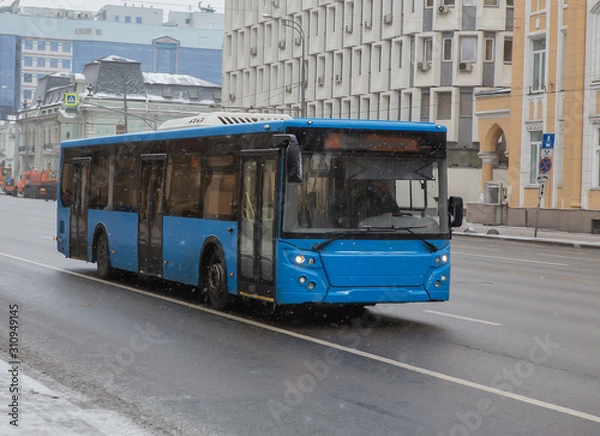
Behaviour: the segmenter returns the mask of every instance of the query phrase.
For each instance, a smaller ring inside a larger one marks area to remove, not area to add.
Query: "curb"
[[[523,242],[527,242],[534,243],[554,245],[569,246],[577,248],[585,248],[600,249],[600,243],[594,242],[569,240],[548,238],[539,238],[524,236],[507,235],[497,234],[486,234],[471,232],[452,233],[452,237],[459,236],[464,237],[485,238]]]

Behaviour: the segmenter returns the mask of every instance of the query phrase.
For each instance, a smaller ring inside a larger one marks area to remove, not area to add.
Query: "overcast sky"
[[[61,8],[74,10],[97,11],[102,7],[106,5],[117,5],[121,6],[125,4],[130,5],[159,8],[163,9],[166,15],[170,11],[174,10],[181,11],[198,11],[198,0],[189,1],[183,0],[161,0],[137,1],[99,0],[20,0],[21,7],[31,6]],[[202,7],[212,6],[218,12],[224,13],[224,0],[202,0]],[[14,0],[0,0],[0,6],[9,6]]]

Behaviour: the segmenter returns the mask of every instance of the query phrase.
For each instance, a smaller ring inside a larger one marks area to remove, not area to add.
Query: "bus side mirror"
[[[273,145],[276,147],[285,147],[285,153],[286,175],[288,183],[302,183],[302,164],[301,149],[295,136],[296,135],[274,135],[273,140]]]
[[[463,220],[463,215],[464,211],[463,206],[463,201],[462,197],[454,196],[449,197],[448,211],[449,209],[449,215],[450,227],[461,227]]]

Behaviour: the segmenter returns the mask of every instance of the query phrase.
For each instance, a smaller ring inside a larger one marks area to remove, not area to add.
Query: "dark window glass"
[[[186,154],[176,154],[169,157],[167,172],[166,212],[168,215],[190,217],[200,217],[201,172],[200,158],[198,155]]]
[[[106,209],[108,205],[109,200],[108,196],[109,192],[109,167],[112,163],[112,158],[104,153],[99,153],[94,156],[92,169],[91,170],[90,195],[90,201],[89,205],[90,209]]]
[[[135,149],[129,146],[122,146],[117,152],[115,158],[114,195],[113,209],[119,211],[137,211],[137,194],[138,188],[137,184],[138,174],[138,158]]]

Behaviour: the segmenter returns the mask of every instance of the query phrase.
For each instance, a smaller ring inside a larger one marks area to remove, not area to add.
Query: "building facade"
[[[202,11],[170,12],[168,22],[163,22],[163,9],[132,6],[106,6],[97,12],[51,8],[7,8],[0,13],[0,120],[17,111],[24,103],[31,104],[39,79],[49,74],[64,71],[81,74],[85,65],[94,60],[110,55],[114,55],[140,60],[143,72],[186,74],[219,84],[221,83],[221,61],[223,26],[223,14]]]
[[[496,185],[497,178],[491,161],[499,139],[505,136],[509,162],[508,176],[505,180],[506,203],[501,214],[497,213],[498,206],[486,205],[470,205],[468,219],[475,221],[501,221],[508,224],[557,228],[569,231],[600,232],[600,2],[596,0],[526,0],[515,5],[515,23],[522,23],[514,31],[514,58],[524,60],[513,65],[511,89],[477,94],[476,115],[478,119],[483,167],[480,187],[482,192]]]
[[[216,110],[220,105],[221,86],[188,75],[159,73],[146,73],[141,71],[141,62],[116,56],[111,56],[86,64],[83,73],[60,72],[45,76],[39,82],[33,97],[33,105],[20,110],[15,120],[0,123],[0,144],[7,144],[2,158],[12,169],[16,178],[29,170],[58,169],[61,142],[65,140],[155,130],[165,121],[170,119],[191,116],[198,113]],[[11,146],[15,153],[10,153]]]
[[[303,92],[307,116],[320,117],[430,121],[445,125],[448,129],[453,193],[477,200],[480,166],[477,125],[473,122],[474,94],[481,90],[511,86],[513,0],[289,0],[227,0],[223,49],[223,107],[286,112],[299,116],[302,112]],[[496,162],[504,164],[504,152]]]

